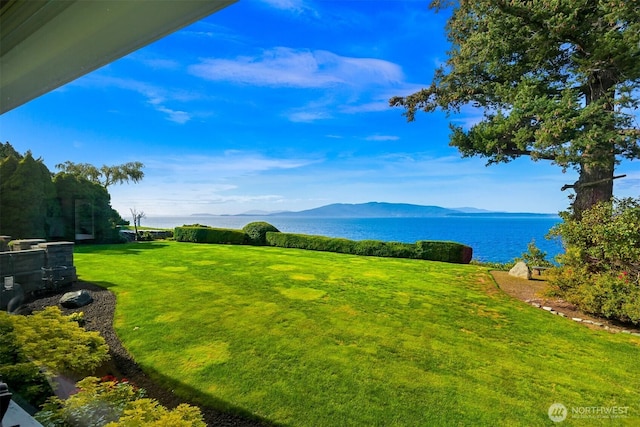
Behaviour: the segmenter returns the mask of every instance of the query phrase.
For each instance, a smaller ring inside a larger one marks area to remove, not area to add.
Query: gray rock
[[[88,291],[83,289],[78,291],[65,293],[60,299],[60,305],[66,308],[76,308],[84,306],[90,304],[93,300],[93,299]]]
[[[509,272],[509,275],[520,278],[527,279],[531,279],[531,271],[527,265],[522,261],[518,261],[512,268]]]

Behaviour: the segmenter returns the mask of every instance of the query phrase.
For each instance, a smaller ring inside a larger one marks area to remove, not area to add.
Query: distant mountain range
[[[327,205],[312,209],[300,211],[284,211],[276,212],[252,211],[241,214],[238,216],[277,216],[296,217],[365,218],[408,217],[434,217],[459,216],[557,216],[553,214],[495,212],[473,208],[445,208],[437,206],[428,206],[411,204],[395,203],[371,202],[359,204],[345,204],[339,203]]]

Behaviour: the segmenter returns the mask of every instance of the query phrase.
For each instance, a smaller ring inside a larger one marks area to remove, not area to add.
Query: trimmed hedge
[[[243,227],[242,231],[245,233],[249,243],[255,245],[266,245],[266,232],[280,232],[275,226],[263,221],[259,222],[253,222],[248,224]]]
[[[416,244],[416,250],[419,259],[466,264],[470,263],[473,255],[473,251],[471,247],[456,242],[440,241],[418,241]]]
[[[472,248],[456,242],[434,241],[419,241],[415,243],[387,242],[375,240],[368,240],[356,241],[343,238],[335,238],[317,235],[308,235],[279,232],[276,227],[266,222],[255,222],[247,224],[242,230],[216,228],[197,224],[184,226],[175,228],[174,236],[176,241],[183,242],[223,244],[236,244],[267,245],[286,248],[292,248],[368,256],[417,259],[468,264],[472,258]]]
[[[456,263],[470,263],[472,256],[472,248],[455,242],[432,241],[419,241],[414,244],[395,242],[387,242],[372,240],[355,241],[342,238],[334,238],[322,236],[267,232],[266,237],[267,243],[272,246],[342,253],[358,255],[418,259]]]
[[[237,244],[239,245],[247,243],[247,235],[241,230],[227,229],[202,226],[184,226],[175,228],[174,237],[176,241],[185,242],[223,244]]]

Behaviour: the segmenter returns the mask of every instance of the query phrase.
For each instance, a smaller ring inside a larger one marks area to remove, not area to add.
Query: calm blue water
[[[142,219],[142,225],[149,227],[167,228],[196,223],[215,227],[239,229],[252,221],[267,221],[283,232],[340,237],[355,240],[369,239],[412,243],[419,240],[444,240],[460,242],[473,248],[475,260],[489,262],[509,262],[527,250],[527,244],[534,238],[538,247],[548,253],[549,260],[563,251],[561,243],[556,240],[546,240],[545,236],[551,227],[561,221],[558,217],[538,217],[534,216],[508,217],[463,216],[459,217],[407,218],[315,218],[247,216],[198,216],[176,217],[149,217]]]

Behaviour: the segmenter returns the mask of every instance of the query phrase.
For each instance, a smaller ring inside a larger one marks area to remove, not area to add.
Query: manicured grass
[[[570,410],[564,425],[637,425],[640,420],[640,337],[593,330],[511,299],[499,291],[483,267],[413,260],[364,257],[268,247],[201,245],[168,241],[106,246],[77,246],[75,260],[80,279],[104,285],[117,294],[116,331],[137,361],[159,380],[210,405],[243,410],[271,421],[296,426],[334,426],[553,425],[546,412],[552,403],[561,402]],[[628,419],[572,419],[571,408],[594,407],[628,407]]]

